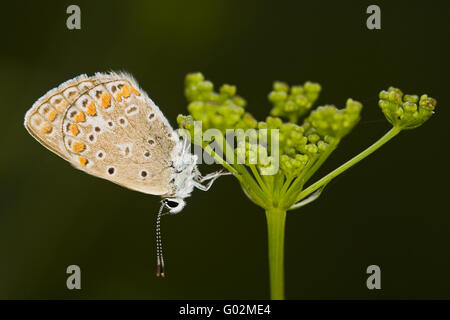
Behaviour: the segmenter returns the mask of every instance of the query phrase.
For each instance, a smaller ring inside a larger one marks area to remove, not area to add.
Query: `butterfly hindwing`
[[[25,119],[25,126],[31,135],[47,148],[54,152],[63,158],[69,160],[63,144],[61,127],[65,111],[70,105],[80,94],[84,90],[95,85],[95,82],[91,80],[85,75],[81,75],[62,84],[58,87],[53,89],[48,92],[37,101],[33,105],[26,114]]]

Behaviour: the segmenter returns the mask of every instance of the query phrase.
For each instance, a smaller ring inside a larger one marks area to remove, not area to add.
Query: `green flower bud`
[[[181,136],[184,136],[185,132],[183,131],[186,130],[189,132],[190,137],[193,137],[194,131],[194,122],[191,116],[178,115],[177,118],[177,122],[180,129],[184,129],[185,130],[180,130],[179,132]]]
[[[191,127],[193,130],[194,125],[192,116],[185,116],[180,114],[180,115],[177,116],[177,122],[180,128],[188,129],[188,131]]]
[[[317,83],[307,82],[304,84],[304,88],[306,95],[307,99],[310,101],[315,102],[320,94],[321,88],[320,84]]]
[[[320,140],[320,136],[316,134],[312,134],[308,136],[308,138],[309,142],[313,143],[313,144],[318,142]]]
[[[221,86],[220,90],[220,94],[227,97],[228,98],[235,96],[236,92],[236,86],[224,84],[224,85]]]
[[[277,103],[284,102],[287,98],[288,96],[286,92],[284,91],[272,91],[269,95],[269,101],[271,101],[273,103]]]
[[[274,117],[267,117],[266,120],[267,127],[271,129],[279,129],[283,124],[282,120],[280,118]]]
[[[329,144],[321,140],[320,142],[319,140],[317,144],[319,152],[324,152],[327,148],[329,145]]]
[[[235,96],[232,101],[233,101],[233,103],[237,106],[241,107],[245,107],[246,105],[246,100],[239,96]]]
[[[214,87],[212,82],[208,81],[202,81],[197,84],[197,89],[200,91],[206,92],[208,93],[212,91]]]
[[[419,101],[419,97],[416,95],[404,95],[403,99],[405,102],[409,102],[416,103]]]
[[[204,76],[200,73],[191,73],[186,76],[185,81],[186,86],[194,85],[195,84],[204,80]]]
[[[291,94],[297,96],[297,95],[301,95],[304,94],[305,90],[303,87],[304,86],[295,85],[291,87]]]
[[[276,91],[283,92],[287,92],[289,90],[289,86],[284,82],[279,81],[275,81],[273,84],[273,90]]]

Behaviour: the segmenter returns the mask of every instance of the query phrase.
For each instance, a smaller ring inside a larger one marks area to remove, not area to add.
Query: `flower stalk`
[[[268,235],[268,249],[269,265],[271,298],[275,300],[284,300],[284,249],[285,229],[286,211],[279,208],[266,209],[266,215]]]

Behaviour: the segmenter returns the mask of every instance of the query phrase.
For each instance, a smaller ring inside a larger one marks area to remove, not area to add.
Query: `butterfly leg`
[[[201,176],[200,171],[198,177],[198,181],[201,182],[207,181],[213,179],[215,180],[218,177],[226,175],[230,175],[233,173],[226,171],[220,170],[206,175],[205,176]]]
[[[230,172],[226,172],[221,170],[221,171],[214,172],[205,176],[201,176],[199,172],[199,174],[197,177],[198,177],[194,183],[194,186],[199,189],[203,191],[208,191],[216,179],[221,176],[233,174]],[[204,182],[207,181],[209,182],[203,186],[202,182]]]
[[[189,145],[190,141],[187,137],[183,137],[183,148],[182,146],[183,153],[186,152],[187,149]]]
[[[208,191],[214,182],[216,178],[217,179],[218,176],[216,176],[216,177],[212,179],[205,185],[204,185],[199,182],[194,182],[194,186],[199,189],[203,191]]]

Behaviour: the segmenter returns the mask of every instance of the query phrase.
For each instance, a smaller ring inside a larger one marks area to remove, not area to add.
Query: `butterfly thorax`
[[[173,170],[170,182],[172,189],[172,193],[162,196],[165,197],[174,197],[183,199],[190,196],[194,188],[195,184],[195,179],[198,175],[197,164],[198,157],[194,155],[189,152],[184,141],[182,140],[178,140],[172,152],[172,156],[171,157],[173,162],[172,164]]]

